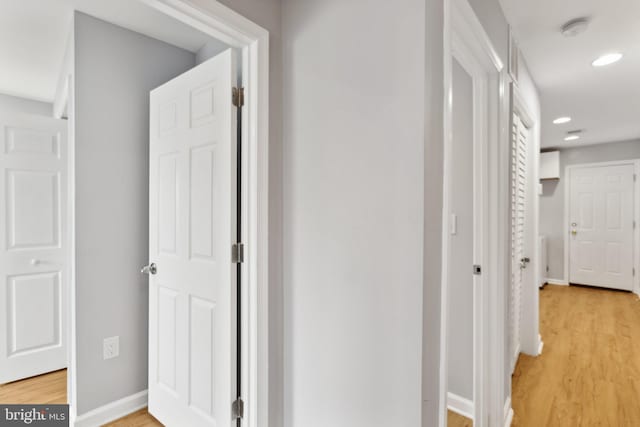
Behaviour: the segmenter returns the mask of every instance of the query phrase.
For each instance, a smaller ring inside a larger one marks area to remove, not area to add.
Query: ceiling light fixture
[[[609,65],[614,63],[620,60],[623,56],[621,53],[610,53],[601,56],[592,62],[593,67],[599,67]]]
[[[570,135],[566,137],[563,139],[566,141],[572,141],[577,140],[581,137],[578,135]]]
[[[569,122],[572,120],[571,117],[560,117],[553,120],[553,124],[564,124]]]
[[[574,37],[583,32],[588,28],[589,22],[589,18],[581,17],[582,18],[577,18],[569,21],[564,24],[561,28],[561,32],[563,36],[568,37]]]

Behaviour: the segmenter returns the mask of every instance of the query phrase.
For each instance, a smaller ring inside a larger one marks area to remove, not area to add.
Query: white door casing
[[[236,395],[236,268],[231,259],[231,248],[236,235],[236,110],[231,101],[232,91],[237,75],[234,50],[229,49],[150,92],[150,262],[157,264],[157,274],[150,275],[149,318],[149,411],[166,426],[208,426],[227,427],[232,425],[231,407]]]
[[[633,290],[634,212],[634,163],[583,167],[571,167],[569,175],[569,281],[573,283],[625,290]]]
[[[527,185],[528,163],[527,159],[528,145],[528,130],[518,114],[514,113],[512,117],[511,148],[511,282],[509,302],[509,339],[511,371],[513,372],[521,347],[522,299],[523,298],[524,270],[527,264],[522,261],[525,257],[526,242],[525,242],[527,218]]]
[[[67,227],[67,121],[42,116],[3,114],[0,120],[0,198],[3,204],[0,209],[0,311],[0,384],[67,367],[67,305],[66,290],[69,274],[69,263]]]

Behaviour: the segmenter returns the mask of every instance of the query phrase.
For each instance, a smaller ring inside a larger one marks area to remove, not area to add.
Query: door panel
[[[525,257],[526,217],[527,160],[528,140],[529,131],[521,120],[517,113],[512,115],[511,175],[511,257],[512,261],[511,270],[511,282],[509,312],[509,339],[510,361],[513,372],[521,347],[522,300],[524,276],[523,267],[521,260]]]
[[[166,426],[205,426],[228,427],[232,425],[231,406],[236,397],[236,335],[235,266],[231,261],[231,247],[236,235],[236,113],[231,96],[236,74],[234,53],[230,49],[150,92],[150,262],[157,264],[157,274],[150,276],[149,361],[149,411]]]
[[[632,290],[633,274],[633,263],[634,165],[625,165],[573,168],[570,175],[569,214],[570,221],[569,268],[570,282],[574,283],[628,290]]]
[[[0,313],[6,313],[0,317],[0,383],[13,381],[67,367],[66,340],[66,302],[69,261],[65,216],[67,211],[67,172],[66,121],[39,116],[23,115],[4,115],[0,122],[0,197],[2,204],[0,212]]]

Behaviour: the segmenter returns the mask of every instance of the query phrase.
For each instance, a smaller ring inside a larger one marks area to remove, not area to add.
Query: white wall
[[[565,168],[570,165],[585,163],[603,162],[621,160],[636,159],[640,158],[640,140],[627,141],[564,149],[560,150],[560,180],[543,180],[543,193],[540,199],[540,233],[547,236],[549,268],[547,278],[558,280],[565,280],[566,274],[564,267],[565,262],[564,251],[564,206],[566,187]]]
[[[424,228],[423,257],[422,358],[422,427],[432,427],[438,424],[440,397],[441,282],[442,248],[443,169],[444,127],[443,121],[444,109],[444,62],[443,41],[444,31],[444,0],[427,0],[425,4],[425,77],[424,148],[424,217],[422,221]]]
[[[420,0],[385,1],[381,0],[283,0],[284,79],[284,218],[285,388],[285,427],[357,427],[418,426],[421,418],[423,227],[425,104],[425,2]],[[437,342],[431,351],[437,355]]]
[[[76,256],[77,410],[79,415],[97,407],[147,389],[148,284],[146,276],[140,275],[140,267],[148,263],[148,129],[149,91],[192,67],[196,61],[194,54],[76,12],[75,19],[75,113]],[[106,361],[102,359],[103,338],[120,335],[120,357]]]
[[[448,391],[460,397],[473,401],[473,326],[474,322],[473,303],[473,277],[472,273],[474,234],[473,221],[474,217],[473,146],[474,135],[473,130],[473,82],[471,77],[454,57],[452,73],[452,171],[450,194],[450,212],[456,215],[456,233],[451,237],[449,273],[448,344]]]
[[[5,113],[20,113],[40,115],[48,116],[52,116],[53,105],[49,103],[22,98],[4,94],[0,94],[0,114]]]

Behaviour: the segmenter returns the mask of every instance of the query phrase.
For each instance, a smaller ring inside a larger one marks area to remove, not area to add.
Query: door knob
[[[155,275],[157,272],[157,267],[155,263],[148,264],[150,265],[145,266],[141,269],[141,273],[144,274],[148,274]]]
[[[32,266],[36,266],[40,264],[40,261],[37,259],[31,259],[30,263]]]
[[[572,231],[571,229],[571,234],[575,236],[576,234],[577,236],[577,230],[573,229]]]
[[[526,268],[528,263],[530,262],[530,258],[528,257],[522,257],[520,261],[520,268],[522,269]]]

